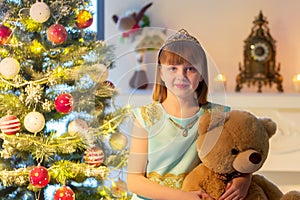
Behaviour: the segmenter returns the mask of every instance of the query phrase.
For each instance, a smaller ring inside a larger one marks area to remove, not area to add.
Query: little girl
[[[135,119],[128,163],[127,183],[128,189],[134,193],[132,199],[136,200],[143,199],[159,199],[198,200],[203,198],[212,199],[209,195],[201,191],[185,192],[180,189],[184,178],[188,172],[201,162],[197,156],[196,145],[198,122],[199,117],[206,112],[211,112],[216,109],[226,112],[230,110],[229,107],[216,104],[207,101],[208,89],[208,76],[207,61],[205,53],[198,40],[183,29],[168,38],[159,51],[157,60],[156,81],[153,92],[153,103],[134,109],[133,112]],[[222,195],[221,200],[241,200],[246,196],[250,183],[251,175],[246,175],[236,178],[227,185],[226,192]]]

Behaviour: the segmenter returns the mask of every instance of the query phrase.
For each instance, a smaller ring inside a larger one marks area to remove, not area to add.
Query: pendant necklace
[[[183,127],[176,122],[171,118],[169,116],[169,119],[175,127],[179,128],[179,129],[183,130],[182,133],[183,136],[186,137],[188,136],[188,130],[191,129],[198,120],[198,117],[190,123],[185,127]]]

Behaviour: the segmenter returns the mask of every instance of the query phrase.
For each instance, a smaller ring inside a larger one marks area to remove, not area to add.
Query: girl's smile
[[[180,89],[184,89],[190,86],[186,84],[174,84],[174,86]]]

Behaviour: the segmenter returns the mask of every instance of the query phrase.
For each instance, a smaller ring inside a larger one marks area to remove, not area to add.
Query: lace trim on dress
[[[158,107],[157,102],[154,102],[152,103],[141,107],[141,114],[143,119],[148,127],[152,125],[158,121],[159,121],[162,116],[163,113],[159,106]]]
[[[182,186],[183,181],[187,173],[184,173],[177,175],[169,173],[162,175],[161,175],[156,172],[151,172],[147,174],[147,178],[150,180],[165,186],[172,188],[180,189]]]

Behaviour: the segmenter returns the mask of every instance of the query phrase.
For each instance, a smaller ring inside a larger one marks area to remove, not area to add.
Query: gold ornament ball
[[[93,21],[93,17],[91,13],[89,11],[85,10],[81,10],[78,15],[76,21],[76,23],[77,27],[82,29],[87,28],[91,25]]]
[[[128,143],[128,139],[123,133],[117,132],[119,133],[115,133],[111,135],[109,142],[110,145],[113,150],[117,151],[125,149]]]

